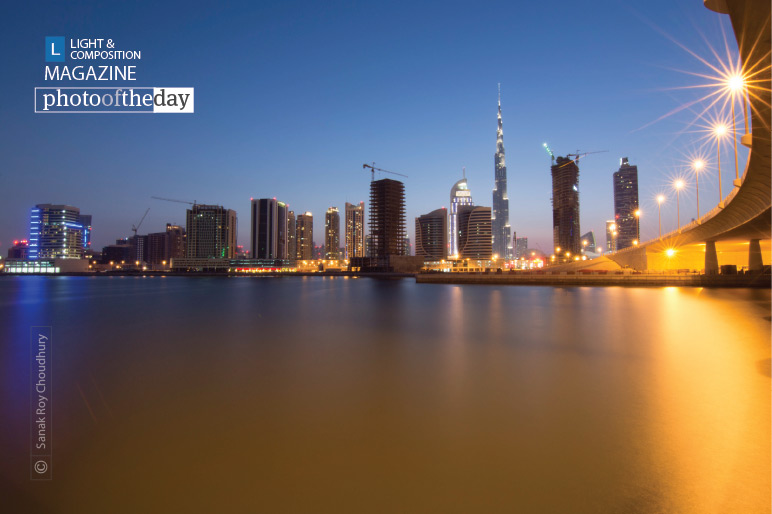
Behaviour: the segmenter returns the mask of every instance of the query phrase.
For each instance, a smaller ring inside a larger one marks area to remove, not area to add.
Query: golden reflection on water
[[[44,282],[44,305],[12,303],[0,310],[2,341],[15,340],[14,326],[25,327],[42,314],[58,329],[55,481],[45,486],[27,481],[25,389],[20,389],[21,420],[10,428],[19,437],[0,469],[18,501],[36,501],[48,512],[499,512],[594,512],[655,513],[770,512],[770,378],[759,367],[770,358],[769,291],[677,289],[422,286],[409,281],[295,279],[167,280],[161,295],[155,281],[87,282]],[[40,283],[0,282],[6,298],[25,297],[25,288]],[[7,378],[26,363],[10,363],[1,370]]]

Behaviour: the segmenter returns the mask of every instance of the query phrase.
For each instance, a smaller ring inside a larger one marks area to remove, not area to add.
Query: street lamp
[[[720,158],[720,144],[721,138],[727,134],[728,130],[727,126],[724,124],[717,124],[714,128],[714,133],[716,137],[717,145],[717,159],[718,173],[719,195],[719,202],[721,202],[723,198],[722,189],[721,177]]]
[[[674,184],[677,196],[677,213],[678,225],[678,229],[680,229],[680,191],[684,186],[684,181],[680,179],[677,179]]]
[[[665,199],[664,195],[659,194],[657,198],[658,207],[658,211],[659,233],[659,237],[661,240],[662,235],[661,226],[661,205],[664,201]]]
[[[736,179],[739,179],[739,168],[738,161],[736,132],[735,109],[735,103],[736,95],[739,91],[742,96],[741,90],[743,90],[745,85],[745,81],[742,75],[738,74],[734,74],[727,79],[726,87],[729,89],[731,98],[732,125],[735,159]],[[746,120],[746,134],[747,132],[747,117],[744,116]]]
[[[700,219],[699,196],[699,180],[698,182],[699,173],[705,166],[705,162],[701,159],[696,159],[693,163],[693,168],[695,172],[696,187],[697,207],[697,218]]]

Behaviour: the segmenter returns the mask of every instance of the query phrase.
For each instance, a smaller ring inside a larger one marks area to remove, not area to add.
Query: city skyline
[[[66,115],[58,119],[34,117],[20,106],[8,106],[12,129],[3,128],[3,145],[20,149],[9,154],[7,190],[15,193],[4,202],[4,223],[0,230],[0,252],[4,255],[14,239],[28,238],[26,216],[30,207],[40,203],[72,204],[93,215],[94,249],[128,235],[147,207],[151,207],[143,232],[160,232],[167,223],[184,224],[184,208],[151,200],[153,194],[223,206],[246,218],[250,197],[282,197],[295,212],[312,212],[320,219],[328,206],[366,200],[370,180],[360,163],[374,161],[379,165],[411,176],[405,181],[407,220],[447,205],[447,191],[465,165],[470,188],[480,192],[494,188],[490,170],[497,82],[501,82],[508,119],[509,166],[518,172],[518,180],[509,179],[511,229],[528,238],[534,248],[550,252],[549,160],[539,146],[545,140],[561,155],[576,151],[609,150],[582,160],[581,230],[602,232],[606,220],[614,216],[610,178],[622,155],[639,165],[641,192],[641,238],[656,237],[656,196],[699,145],[699,133],[676,136],[695,116],[688,110],[638,131],[691,96],[689,92],[664,92],[665,87],[696,83],[692,76],[661,70],[662,66],[700,72],[705,66],[657,31],[673,36],[699,54],[711,58],[700,31],[714,48],[722,48],[721,21],[701,6],[688,3],[673,6],[662,2],[647,7],[651,12],[638,14],[614,3],[596,20],[580,14],[586,28],[558,38],[546,23],[542,33],[532,29],[505,37],[501,49],[509,58],[495,70],[483,72],[472,61],[481,58],[486,38],[473,42],[462,56],[471,73],[453,83],[446,70],[433,79],[422,73],[390,95],[385,85],[377,85],[367,99],[349,89],[371,84],[357,79],[343,88],[350,100],[330,96],[335,119],[321,119],[332,114],[320,102],[319,95],[332,94],[330,79],[355,76],[361,66],[372,66],[372,56],[345,52],[345,66],[323,75],[306,91],[291,86],[285,93],[261,83],[280,101],[276,108],[258,104],[258,124],[245,135],[239,133],[248,112],[217,95],[226,86],[181,70],[177,57],[170,64],[159,57],[145,65],[148,82],[166,76],[161,68],[168,66],[203,91],[211,91],[209,107],[187,120],[128,120],[124,117],[91,118]],[[592,66],[577,66],[570,89],[551,79],[550,55],[558,57],[573,44],[586,50]],[[596,47],[603,19],[621,16],[633,38],[618,49]],[[271,149],[272,133],[282,134],[291,127],[277,116],[281,106],[303,114],[290,139],[304,147],[304,155],[287,154],[283,143]],[[150,36],[138,37],[115,18],[115,31],[146,49],[178,56],[159,41],[160,26],[150,26]],[[73,15],[53,10],[44,25],[54,31],[71,30]],[[234,23],[239,38],[256,38],[255,33],[233,19],[246,5],[219,14]],[[696,215],[693,188],[681,193],[682,218],[687,220]],[[326,15],[346,25],[371,12],[329,10]],[[463,43],[481,34],[483,19],[493,7],[476,12]],[[42,59],[33,40],[21,68],[36,72]],[[702,198],[714,197],[715,172],[710,169],[699,187]],[[459,47],[449,43],[429,68],[445,65]],[[515,51],[529,40],[538,41],[551,37],[545,50]],[[663,220],[674,227],[674,201],[663,204]],[[462,11],[449,9],[441,14],[452,25],[461,23]],[[426,40],[409,21],[404,23],[413,43]],[[406,46],[387,50],[392,59],[409,59]],[[238,227],[238,243],[249,244],[248,222]],[[541,7],[528,6],[523,19],[541,19]],[[510,7],[498,6],[502,18],[519,24]],[[47,140],[49,152],[33,152],[34,141]],[[366,126],[365,135],[354,136],[344,125]],[[297,30],[320,27],[312,20],[300,20]],[[361,101],[370,122],[350,108]],[[323,241],[323,224],[317,224],[313,240]],[[21,10],[21,25],[32,23],[32,15]],[[561,12],[574,13],[575,6],[558,2]],[[223,64],[242,81],[250,75]],[[650,26],[646,19],[670,20],[663,26]],[[336,48],[349,40],[343,35],[329,44]],[[270,14],[278,20],[290,14],[278,9]],[[202,124],[213,123],[223,135],[214,134]],[[272,41],[288,42],[287,36],[271,34]],[[362,49],[374,52],[387,51],[376,45]],[[379,70],[372,80],[388,78]],[[408,235],[415,240],[412,224],[408,223]],[[130,146],[146,149],[138,155]],[[11,81],[11,88],[28,86]],[[389,9],[383,16],[397,16]]]

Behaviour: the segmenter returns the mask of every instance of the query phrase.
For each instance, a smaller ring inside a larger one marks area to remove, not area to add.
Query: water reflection
[[[456,511],[589,512],[769,512],[770,406],[769,373],[759,373],[759,362],[769,362],[769,291],[675,289],[482,287],[334,278],[64,279],[26,277],[0,280],[0,321],[3,418],[10,421],[0,436],[4,453],[1,475],[13,502],[38,501],[43,512],[223,511],[330,512]],[[43,320],[55,328],[54,481],[46,486],[28,482],[27,361],[26,331]]]

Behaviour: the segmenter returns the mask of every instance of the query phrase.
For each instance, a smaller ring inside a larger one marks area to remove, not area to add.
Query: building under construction
[[[370,207],[369,219],[371,243],[371,257],[378,259],[379,263],[387,260],[389,255],[404,255],[406,230],[405,221],[405,188],[402,182],[390,179],[381,179],[376,181],[372,181],[370,187]]]
[[[568,252],[572,255],[579,255],[582,248],[580,230],[579,192],[578,187],[579,169],[576,161],[568,158],[558,156],[551,167],[552,183],[553,231],[553,238],[555,250],[561,257]]]

